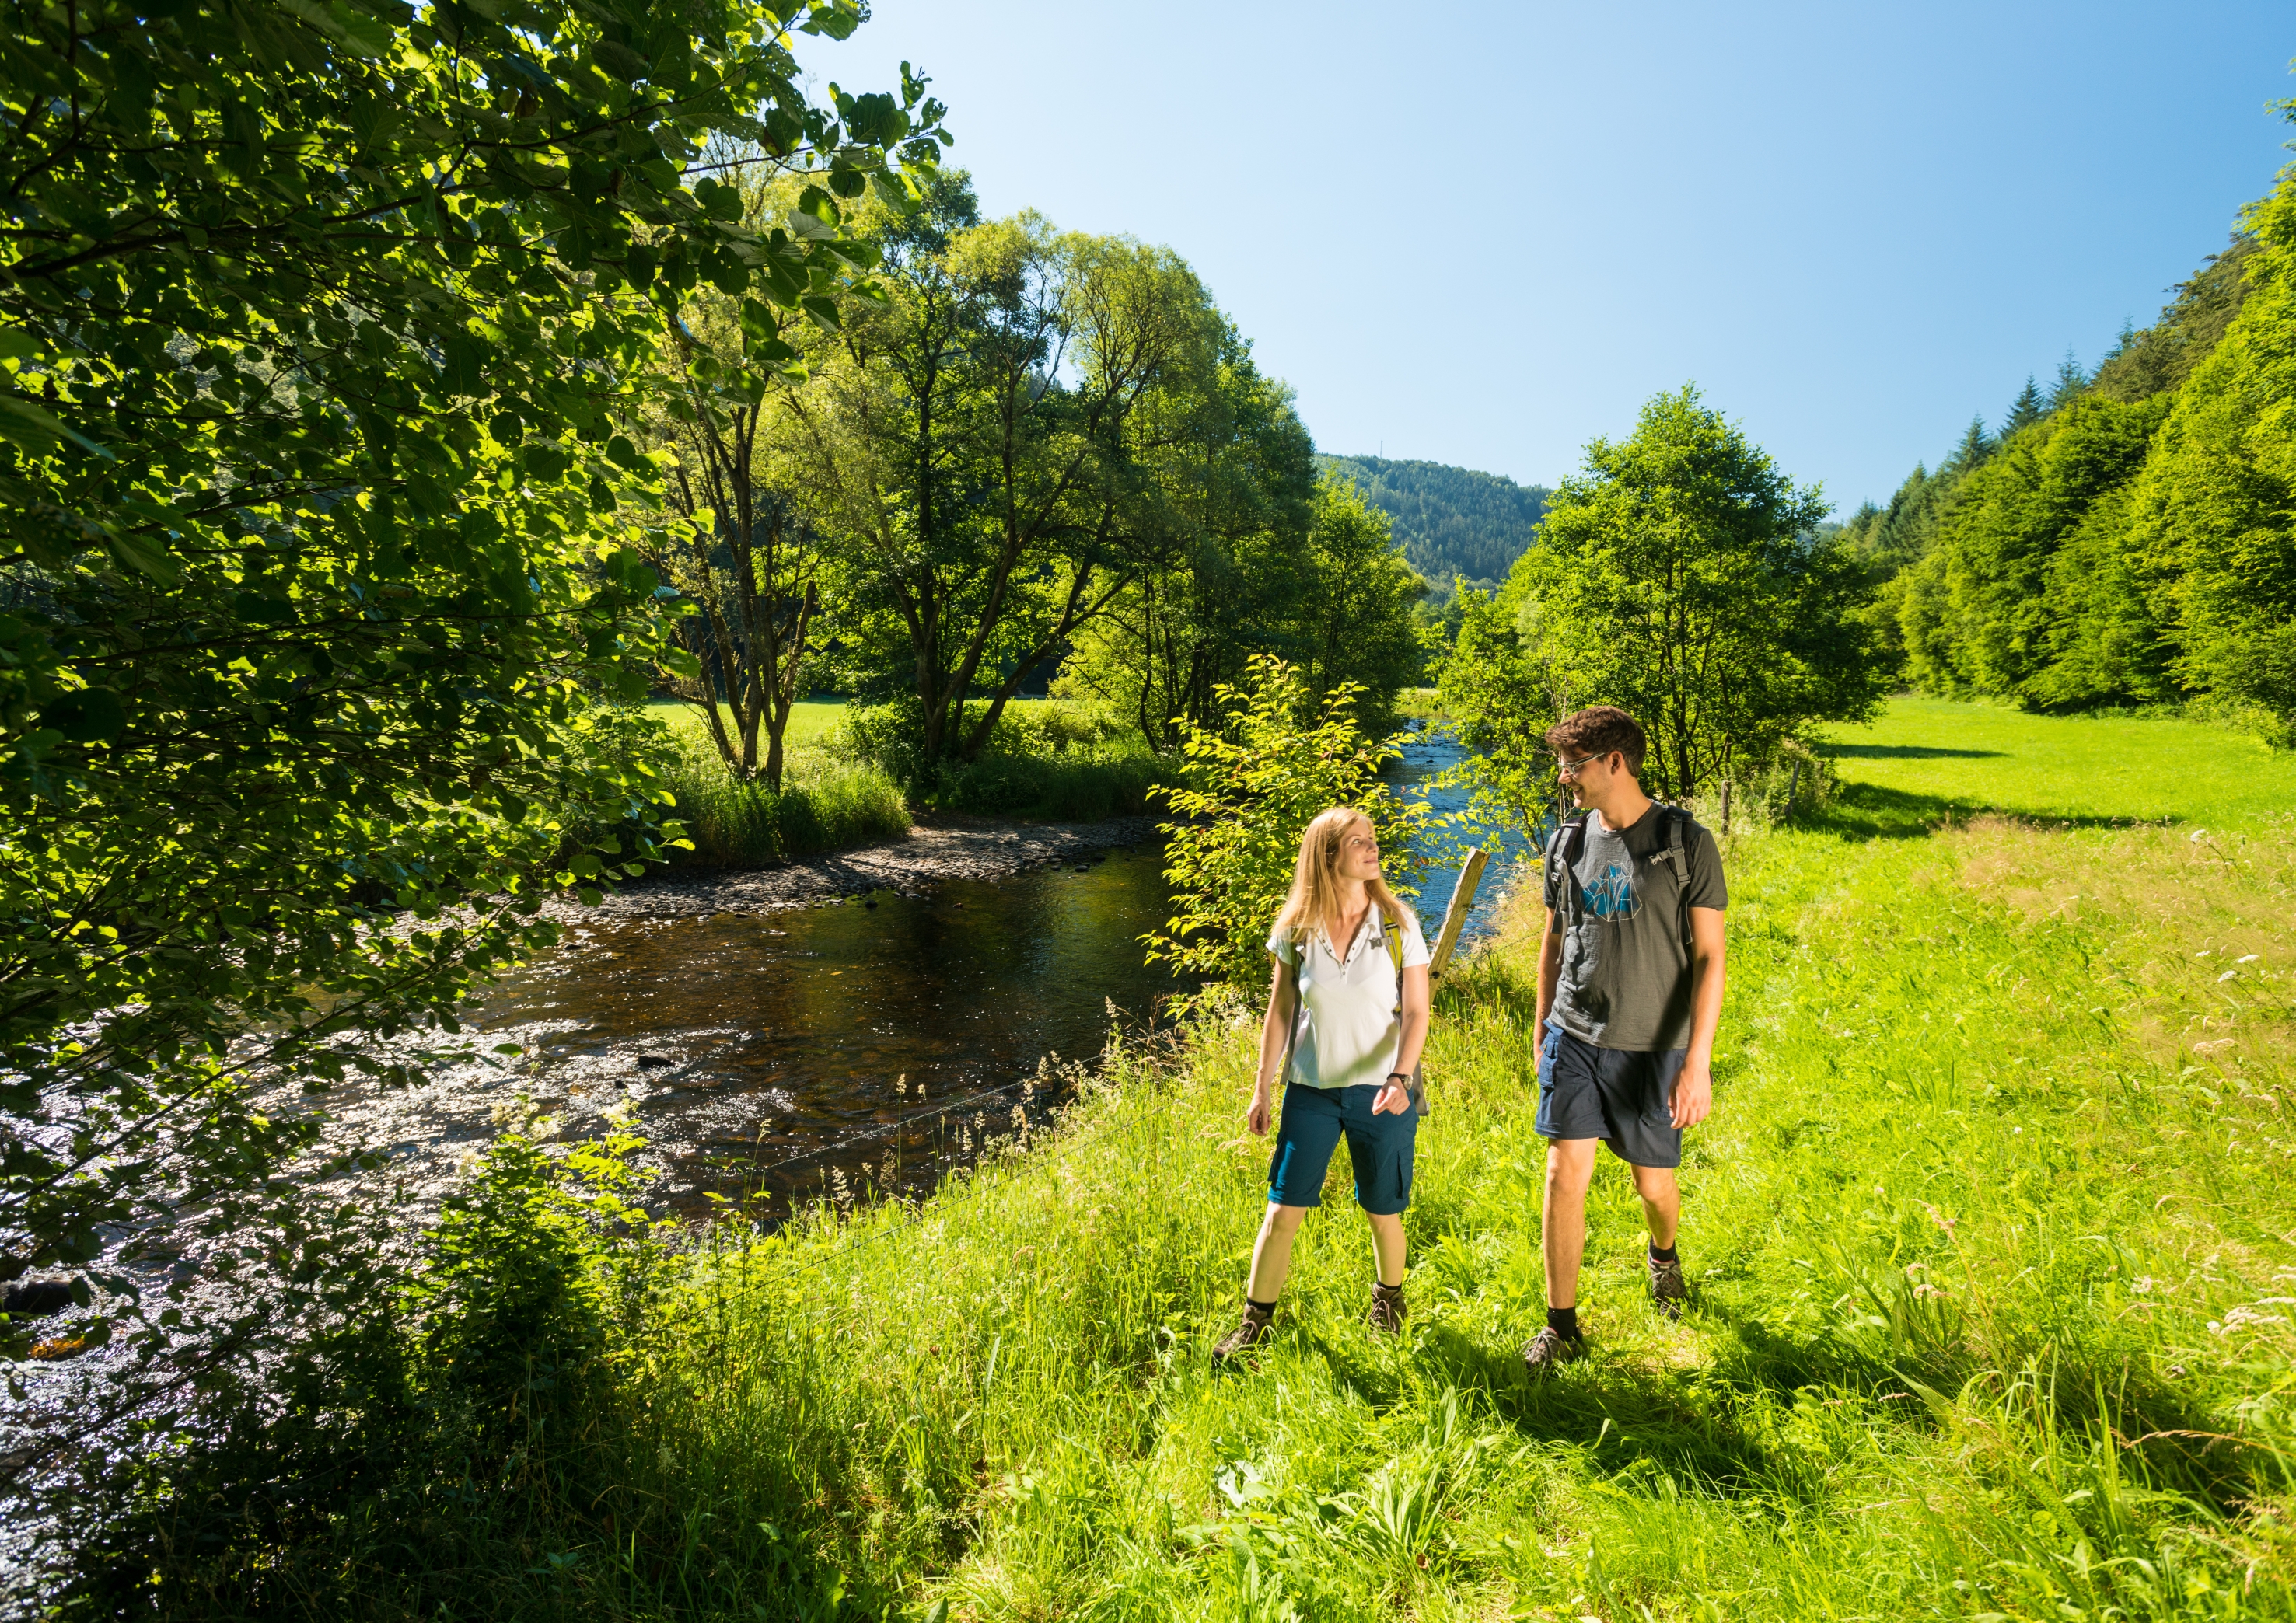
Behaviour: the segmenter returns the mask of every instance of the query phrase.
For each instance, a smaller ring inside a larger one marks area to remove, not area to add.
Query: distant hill
[[[1546,487],[1518,485],[1507,478],[1429,462],[1318,455],[1318,468],[1343,474],[1358,486],[1367,501],[1390,516],[1394,535],[1410,562],[1442,594],[1456,574],[1488,590],[1504,578],[1516,558],[1530,545],[1550,493]]]

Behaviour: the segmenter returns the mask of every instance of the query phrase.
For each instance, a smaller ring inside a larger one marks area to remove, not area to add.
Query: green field
[[[1871,726],[1827,728],[1820,753],[1833,756],[1847,778],[1879,792],[1868,798],[1876,804],[1904,796],[1908,809],[1925,815],[1988,809],[2051,820],[2219,821],[2296,809],[2296,753],[2274,751],[2252,735],[2181,719],[2096,717],[2045,719],[2008,709],[1902,695]]]
[[[2292,1619],[2296,1248],[2289,1197],[2296,1058],[2296,824],[2283,812],[2288,763],[2204,729],[1909,703],[1850,739],[1838,803],[1800,826],[1729,840],[1731,973],[1713,1119],[1689,1139],[1682,1245],[1694,1302],[1677,1325],[1642,1302],[1639,1212],[1622,1169],[1606,1161],[1590,1202],[1589,1360],[1534,1385],[1515,1351],[1541,1320],[1528,919],[1446,981],[1427,1067],[1439,1106],[1421,1134],[1406,1333],[1381,1342],[1360,1328],[1371,1264],[1341,1169],[1304,1229],[1275,1346],[1248,1373],[1215,1374],[1206,1353],[1236,1313],[1267,1156],[1238,1126],[1253,1045],[1249,1012],[1202,1024],[1182,1047],[1124,1051],[1053,1134],[913,1205],[862,1206],[746,1243],[726,1230],[661,1284],[619,1344],[614,1394],[570,1437],[532,1429],[517,1470],[467,1502],[426,1489],[422,1555],[410,1570],[401,1523],[357,1512],[274,1570],[359,1596],[343,1615],[494,1617],[1267,1619]],[[1009,1131],[994,1104],[964,1130]]]

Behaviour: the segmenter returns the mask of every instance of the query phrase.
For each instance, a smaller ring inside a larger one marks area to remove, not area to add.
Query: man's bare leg
[[[1674,1168],[1635,1166],[1631,1168],[1638,1194],[1641,1198],[1652,1245],[1663,1251],[1672,1248],[1677,1236],[1681,1200]]]
[[[1547,1160],[1541,1229],[1548,1307],[1552,1308],[1575,1308],[1577,1285],[1586,1240],[1585,1209],[1598,1140],[1551,1140]]]

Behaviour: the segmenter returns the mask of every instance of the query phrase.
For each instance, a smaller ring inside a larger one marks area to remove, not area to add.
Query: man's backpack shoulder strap
[[[1593,813],[1587,812],[1559,823],[1547,845],[1546,861],[1547,876],[1559,883],[1568,914],[1577,895],[1577,888],[1567,880],[1570,873],[1574,869],[1583,849],[1587,820]]]
[[[1687,832],[1698,826],[1693,814],[1685,807],[1667,804],[1660,808],[1668,850],[1673,864],[1680,898],[1678,919],[1680,937],[1686,954],[1693,952],[1694,945],[1690,919]]]

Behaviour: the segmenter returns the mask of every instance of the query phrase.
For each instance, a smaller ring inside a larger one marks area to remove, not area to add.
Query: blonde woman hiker
[[[1317,815],[1304,832],[1291,890],[1267,945],[1275,963],[1247,1125],[1257,1136],[1268,1132],[1278,1077],[1288,1081],[1271,1160],[1268,1203],[1254,1250],[1242,1323],[1213,1348],[1221,1362],[1268,1340],[1277,1299],[1288,1275],[1293,1239],[1308,1209],[1318,1206],[1328,1165],[1342,1136],[1348,1143],[1357,1200],[1370,1224],[1377,1270],[1366,1322],[1374,1332],[1397,1332],[1404,1320],[1405,1235],[1400,1216],[1408,1204],[1417,1122],[1424,1106],[1414,1081],[1430,1023],[1429,951],[1414,914],[1393,896],[1382,877],[1380,848],[1370,819],[1356,809],[1334,807]]]

